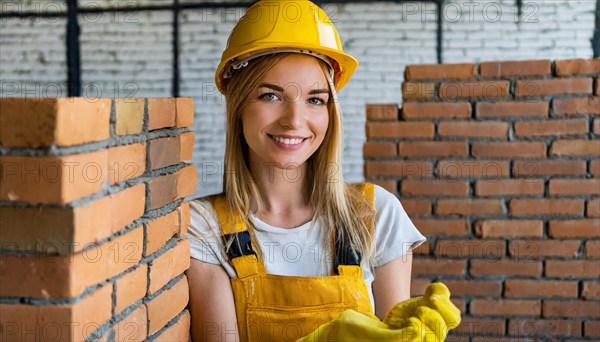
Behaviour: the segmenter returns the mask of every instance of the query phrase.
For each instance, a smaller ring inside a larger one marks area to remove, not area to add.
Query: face
[[[329,87],[325,76],[316,58],[307,55],[297,54],[292,54],[282,59],[264,75],[257,88],[253,90],[242,112],[243,133],[249,148],[249,160],[252,165],[262,167],[271,165],[281,168],[294,168],[303,165],[322,143],[329,123],[328,104],[329,98]]]

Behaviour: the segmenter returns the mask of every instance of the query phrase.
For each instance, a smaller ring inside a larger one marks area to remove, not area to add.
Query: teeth
[[[300,139],[298,138],[294,139],[280,138],[282,137],[273,136],[274,139],[279,142],[288,145],[295,145],[300,143],[305,139]]]

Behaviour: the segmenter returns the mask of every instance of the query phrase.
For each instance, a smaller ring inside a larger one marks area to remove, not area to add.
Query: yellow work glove
[[[405,342],[438,341],[444,341],[449,330],[455,328],[460,322],[460,311],[449,301],[450,293],[446,286],[440,283],[434,283],[429,285],[424,296],[411,299],[398,303],[389,310],[382,322],[373,314],[349,310],[342,312],[338,318],[322,325],[310,334],[296,341],[297,342],[330,341],[400,341]]]
[[[438,282],[429,284],[427,288],[424,296],[413,298],[399,303],[390,309],[384,318],[383,322],[387,324],[390,328],[404,328],[414,323],[413,317],[418,316],[428,327],[435,335],[435,338],[426,338],[430,340],[444,341],[450,329],[454,329],[460,324],[461,318],[460,310],[450,301],[450,290],[442,283]]]

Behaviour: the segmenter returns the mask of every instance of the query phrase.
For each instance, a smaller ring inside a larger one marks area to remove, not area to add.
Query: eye
[[[276,100],[278,98],[276,94],[272,93],[265,93],[261,95],[260,94],[259,99],[264,100],[268,102],[272,102]]]
[[[326,102],[322,99],[317,97],[313,97],[308,99],[309,103],[316,105],[324,105],[325,103]]]

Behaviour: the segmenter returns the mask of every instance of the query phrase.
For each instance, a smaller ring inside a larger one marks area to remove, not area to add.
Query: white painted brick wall
[[[344,118],[344,174],[348,181],[362,181],[362,150],[365,120],[364,105],[370,103],[401,102],[400,86],[404,79],[403,71],[407,64],[436,63],[436,20],[435,5],[428,3],[366,3],[322,5],[335,23],[342,38],[345,50],[360,60],[359,68],[340,96]],[[444,25],[444,61],[448,63],[459,62],[476,62],[485,60],[587,58],[592,56],[590,40],[593,35],[595,0],[550,0],[524,1],[523,16],[519,22],[515,18],[514,0],[495,0],[461,1],[449,0],[443,13]],[[171,96],[171,13],[166,12],[125,12],[118,15],[107,13],[80,17],[82,50],[82,79],[89,97],[100,88],[103,96]],[[243,8],[184,10],[180,18],[180,96],[193,96],[196,104],[196,149],[194,155],[199,171],[199,194],[209,194],[221,191],[222,160],[224,151],[224,98],[215,91],[213,76],[229,32],[244,12]],[[1,63],[1,96],[27,96],[10,93],[15,83],[20,89],[38,82],[42,85],[54,84],[66,89],[65,20],[5,19],[0,23]],[[96,0],[79,0],[82,7],[132,6],[133,1]],[[3,1],[2,7],[24,4],[25,9],[44,10],[36,1]],[[170,0],[142,0],[135,4],[170,4]],[[182,0],[191,3],[199,0]]]

